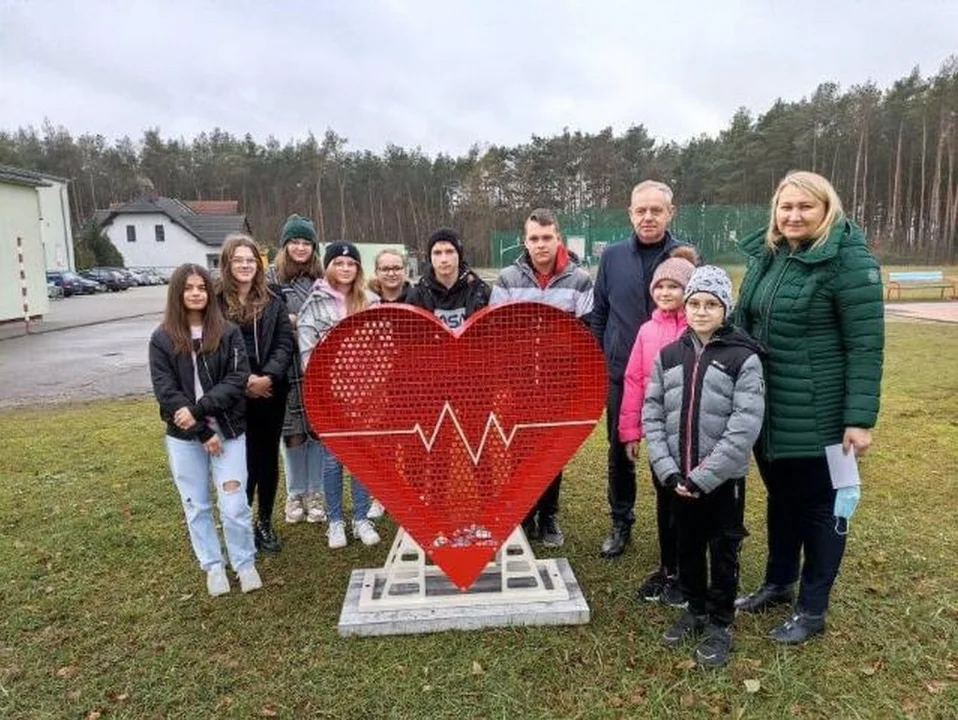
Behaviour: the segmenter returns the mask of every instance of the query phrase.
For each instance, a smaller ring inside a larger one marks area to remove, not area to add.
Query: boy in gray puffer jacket
[[[646,434],[649,458],[658,483],[674,489],[679,497],[676,509],[679,543],[679,584],[689,608],[663,636],[665,644],[677,645],[687,638],[706,633],[695,654],[698,663],[708,666],[726,665],[732,645],[731,629],[739,572],[738,555],[744,529],[745,478],[752,449],[762,427],[765,401],[760,345],[745,333],[727,322],[731,309],[732,284],[725,271],[712,265],[695,269],[683,294],[689,328],[680,339],[664,348],[657,359],[646,390],[642,418]]]

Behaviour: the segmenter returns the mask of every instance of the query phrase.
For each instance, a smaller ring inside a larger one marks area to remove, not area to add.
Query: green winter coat
[[[884,342],[884,316],[882,282],[878,262],[868,249],[862,229],[844,217],[837,222],[824,243],[815,248],[801,247],[792,254],[784,241],[774,253],[765,243],[765,229],[750,235],[739,244],[748,261],[735,313],[734,321],[767,347],[766,380],[767,409],[762,433],[756,448],[769,459],[822,456],[825,446],[841,442],[846,427],[873,428],[879,408]]]

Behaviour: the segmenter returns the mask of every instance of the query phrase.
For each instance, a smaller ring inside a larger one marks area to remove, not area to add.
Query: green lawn
[[[630,552],[616,563],[598,559],[596,551],[606,529],[604,430],[597,431],[568,468],[562,517],[569,541],[560,553],[569,558],[593,611],[589,626],[517,629],[374,639],[340,639],[335,627],[351,568],[381,564],[393,532],[379,548],[328,551],[316,526],[282,527],[286,550],[259,563],[267,587],[261,593],[210,599],[190,551],[180,507],[168,474],[161,442],[163,429],[151,400],[134,400],[0,413],[0,608],[0,717],[48,718],[121,717],[369,717],[422,718],[577,717],[957,717],[958,699],[958,426],[958,326],[890,323],[882,417],[874,449],[863,463],[864,499],[855,518],[826,636],[799,648],[776,648],[764,635],[782,616],[739,618],[734,661],[724,671],[704,671],[690,661],[692,647],[668,651],[657,640],[675,612],[636,601],[633,590],[654,564],[655,545],[647,470],[642,475],[636,539]],[[764,559],[763,488],[753,476],[747,505],[750,536],[743,549],[743,585],[753,587],[761,578]]]

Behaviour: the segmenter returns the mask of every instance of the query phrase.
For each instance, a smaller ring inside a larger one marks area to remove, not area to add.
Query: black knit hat
[[[441,227],[432,233],[427,242],[427,255],[431,256],[432,249],[437,242],[448,242],[452,244],[456,250],[459,256],[460,262],[464,259],[463,247],[461,237],[454,229],[446,227]]]
[[[338,257],[347,257],[352,258],[355,262],[361,266],[362,262],[360,253],[357,247],[350,242],[339,240],[331,243],[326,247],[323,258],[323,265],[324,269],[328,267],[333,260]]]
[[[288,217],[281,232],[281,245],[286,246],[284,245],[290,241],[297,238],[309,240],[315,245],[317,238],[314,225],[309,218],[295,214]]]

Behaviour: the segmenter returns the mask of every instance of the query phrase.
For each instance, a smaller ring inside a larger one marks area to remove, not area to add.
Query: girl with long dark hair
[[[227,593],[230,589],[213,514],[213,495],[210,491],[211,473],[228,556],[244,593],[262,587],[255,563],[255,550],[250,507],[244,490],[247,482],[245,431],[245,392],[250,371],[240,330],[226,322],[215,302],[211,302],[212,281],[207,269],[188,263],[177,268],[170,278],[165,318],[150,338],[149,361],[154,395],[159,403],[161,417],[167,424],[166,445],[173,478],[182,501],[193,550],[202,569],[207,573],[207,588],[211,597]]]

